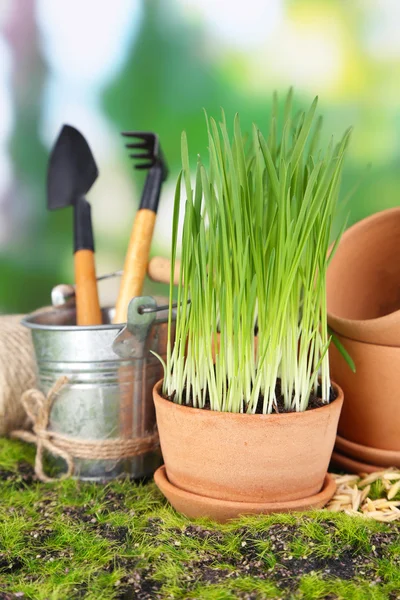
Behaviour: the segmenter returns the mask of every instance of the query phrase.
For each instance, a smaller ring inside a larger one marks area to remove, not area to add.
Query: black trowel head
[[[50,156],[47,177],[47,203],[50,210],[61,208],[72,205],[89,191],[98,176],[98,169],[87,141],[79,131],[70,125],[64,125],[57,139]]]

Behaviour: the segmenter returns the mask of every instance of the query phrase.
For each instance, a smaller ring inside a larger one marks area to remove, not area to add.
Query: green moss
[[[199,585],[193,591],[187,598],[195,599],[214,600],[230,600],[238,597],[238,594],[245,593],[251,594],[251,598],[258,600],[271,599],[281,597],[281,593],[275,584],[267,581],[261,581],[253,577],[244,577],[233,580],[228,580],[222,585],[209,586]]]
[[[21,461],[25,461],[33,464],[35,454],[35,450],[33,446],[17,441],[13,441],[11,442],[7,439],[0,437],[0,469],[5,470],[11,470],[18,473],[18,468]]]
[[[0,591],[12,599],[17,592],[32,600],[125,599],[143,598],[222,599],[240,598],[253,600],[274,598],[291,599],[393,599],[400,588],[400,546],[399,526],[394,523],[387,525],[364,519],[326,511],[242,518],[221,526],[205,519],[194,522],[179,515],[170,507],[152,481],[146,484],[120,480],[104,485],[78,482],[71,480],[49,485],[37,482],[32,476],[33,449],[16,441],[0,440]]]
[[[333,578],[329,580],[323,580],[315,574],[303,577],[300,583],[297,597],[306,600],[317,600],[329,598],[337,600],[386,600],[390,597],[387,590],[383,590],[381,586],[361,580],[355,581],[343,581],[338,578]]]

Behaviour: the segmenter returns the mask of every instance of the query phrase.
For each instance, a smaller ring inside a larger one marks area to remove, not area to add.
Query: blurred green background
[[[397,205],[400,186],[400,3],[395,0],[247,0],[241,3],[230,0],[115,0],[106,3],[95,0],[0,0],[0,230],[0,312],[27,312],[50,303],[50,289],[59,282],[72,282],[72,209],[47,213],[45,187],[48,152],[64,122],[76,126],[87,137],[97,161],[101,175],[89,194],[95,228],[97,268],[99,274],[121,268],[143,180],[136,176],[120,135],[121,130],[150,129],[159,133],[171,174],[163,190],[152,254],[169,255],[174,182],[180,166],[180,132],[187,130],[192,157],[207,150],[202,107],[217,117],[222,105],[230,117],[238,110],[245,130],[254,121],[267,127],[273,90],[277,89],[282,99],[289,86],[294,85],[297,105],[305,108],[318,93],[325,135],[339,135],[350,125],[355,126],[342,187],[342,198],[353,192],[347,206],[350,224],[376,211]],[[100,284],[102,303],[113,304],[117,287],[116,281]],[[145,292],[162,293],[165,288],[147,282]]]

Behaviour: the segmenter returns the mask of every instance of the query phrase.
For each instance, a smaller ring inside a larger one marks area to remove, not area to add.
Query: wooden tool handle
[[[148,264],[147,273],[150,278],[151,279],[156,282],[168,284],[170,283],[170,276],[171,262],[168,258],[160,257],[156,256],[151,259]],[[180,265],[180,261],[176,260],[175,264],[174,273],[174,285],[179,285]]]
[[[140,209],[137,213],[135,219],[126,256],[119,294],[116,306],[116,311],[114,323],[125,323],[127,320],[127,311],[130,300],[134,297],[141,295],[147,268],[149,254],[155,221],[156,217],[156,213],[148,209]]]
[[[93,250],[83,249],[75,252],[74,259],[76,290],[76,303],[77,325],[81,326],[90,325],[97,325],[102,324],[102,318],[98,295],[94,256]]]

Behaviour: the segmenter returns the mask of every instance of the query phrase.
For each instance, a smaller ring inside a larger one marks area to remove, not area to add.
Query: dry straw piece
[[[15,428],[27,428],[28,422],[26,414],[20,400],[23,393],[28,389],[35,386],[36,380],[34,354],[31,339],[30,332],[19,323],[23,315],[1,315],[0,320],[0,436],[6,435]]]
[[[357,515],[374,519],[381,522],[389,522],[400,520],[400,500],[395,500],[396,496],[400,496],[400,469],[391,468],[385,470],[369,474],[351,475],[343,475],[331,474],[335,479],[337,486],[336,494],[328,504],[326,509],[335,512],[344,512],[351,515]],[[372,487],[378,483],[381,493],[381,497],[373,499],[369,497]]]

